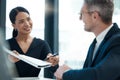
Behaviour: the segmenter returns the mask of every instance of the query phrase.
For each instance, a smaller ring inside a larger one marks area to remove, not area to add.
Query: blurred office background
[[[93,40],[94,36],[92,33],[85,32],[84,29],[83,22],[79,20],[79,15],[83,0],[6,0],[6,15],[5,32],[5,39],[11,38],[12,36],[12,32],[13,28],[9,19],[9,13],[12,8],[18,6],[23,6],[29,10],[31,17],[33,21],[33,30],[31,35],[39,38],[44,39],[49,43],[53,53],[59,53],[60,57],[61,65],[63,61],[71,67],[74,68],[82,68],[82,66],[86,57],[87,51],[92,40]],[[120,27],[120,18],[119,20],[120,14],[120,0],[114,0],[115,4],[115,9],[113,18],[113,22],[117,22],[117,23]]]

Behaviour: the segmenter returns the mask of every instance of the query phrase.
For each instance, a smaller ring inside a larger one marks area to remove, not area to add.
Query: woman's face
[[[16,17],[15,24],[13,24],[13,26],[16,30],[17,28],[18,34],[24,34],[22,35],[29,34],[31,33],[32,27],[33,24],[29,14],[25,12],[19,12]]]

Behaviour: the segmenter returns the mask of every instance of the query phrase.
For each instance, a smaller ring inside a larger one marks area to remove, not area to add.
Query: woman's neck
[[[25,42],[29,40],[32,40],[34,38],[29,35],[18,35],[16,38],[17,41],[25,41]]]

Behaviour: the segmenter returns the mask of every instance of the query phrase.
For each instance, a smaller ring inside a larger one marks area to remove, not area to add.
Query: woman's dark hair
[[[15,24],[16,17],[19,12],[25,12],[29,14],[28,10],[23,7],[19,6],[14,8],[10,11],[9,16],[10,20],[12,24]],[[16,37],[18,33],[18,31],[14,29],[13,32],[13,37]]]

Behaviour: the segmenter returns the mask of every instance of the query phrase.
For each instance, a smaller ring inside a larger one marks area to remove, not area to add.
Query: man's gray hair
[[[114,5],[113,0],[84,0],[84,2],[87,6],[89,12],[97,11],[98,12],[100,17],[101,17],[102,21],[107,24],[111,22],[112,20],[113,13],[114,9]]]

